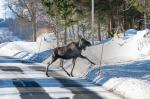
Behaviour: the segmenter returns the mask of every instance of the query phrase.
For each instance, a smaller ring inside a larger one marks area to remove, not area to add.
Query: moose
[[[84,57],[81,53],[83,49],[84,50],[87,48],[85,47],[91,46],[91,43],[84,38],[81,38],[81,36],[78,42],[72,42],[65,46],[59,47],[54,48],[53,51],[52,58],[51,62],[48,63],[46,70],[46,74],[49,78],[48,70],[50,65],[58,59],[62,59],[66,60],[68,59],[72,59],[73,66],[71,70],[71,71],[70,75],[65,69],[63,66],[63,61],[60,62],[60,65],[65,72],[66,72],[68,76],[72,76],[73,78],[73,71],[75,64],[76,60],[78,57],[88,60],[91,64],[95,65],[95,63],[93,62],[85,56]]]

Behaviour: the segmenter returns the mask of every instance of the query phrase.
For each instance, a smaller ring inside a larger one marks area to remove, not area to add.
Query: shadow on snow
[[[99,68],[90,69],[88,74],[86,76],[87,79],[90,80],[91,80],[97,83],[102,85],[112,78],[115,78],[113,77],[117,78],[124,77],[133,78],[137,79],[146,80],[150,81],[150,60],[147,60],[143,61],[135,61],[131,63],[125,64],[113,65],[109,65],[102,67],[101,68],[101,72],[102,70],[100,77],[100,79],[95,78],[98,76],[96,74],[99,70]]]
[[[40,63],[47,59],[47,58],[51,56],[52,50],[50,49],[45,51],[44,51],[37,54],[35,54],[32,56],[26,59],[23,59],[25,57],[29,55],[25,55],[21,57],[22,59],[18,58],[14,58],[16,57],[14,56],[20,53],[22,52],[20,52],[18,53],[13,56],[14,57],[6,56],[0,56],[0,63],[24,63],[28,64],[33,63]]]

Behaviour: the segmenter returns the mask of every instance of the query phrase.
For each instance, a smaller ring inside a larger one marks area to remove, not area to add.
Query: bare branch
[[[26,0],[23,0],[24,4],[28,11],[31,17],[31,21],[32,20],[33,14],[31,11],[31,8],[30,10],[26,2],[24,1]]]
[[[121,9],[121,11],[126,11],[130,9],[133,5],[135,1],[136,0],[134,0],[130,3],[130,5],[128,5],[128,7],[124,9]],[[129,4],[129,2],[128,0],[125,0],[126,4],[128,4]]]
[[[8,5],[9,9],[16,15],[19,17],[24,19],[26,17],[24,17],[20,15],[19,14],[19,13],[14,10],[10,5]]]

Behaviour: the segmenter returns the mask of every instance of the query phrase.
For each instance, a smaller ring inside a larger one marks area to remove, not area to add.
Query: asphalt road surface
[[[45,66],[35,63],[30,63],[13,58],[9,57],[2,57],[1,55],[0,60],[0,99],[123,99],[123,97],[106,90],[102,87],[97,85],[95,85],[91,82],[83,78],[72,78],[66,77],[55,71],[51,71],[49,72],[51,77],[46,77],[45,72]]]

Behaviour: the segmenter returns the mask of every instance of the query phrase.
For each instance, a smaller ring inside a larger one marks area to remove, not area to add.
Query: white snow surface
[[[83,55],[87,56],[88,58],[97,64],[97,65],[93,66],[87,61],[83,59],[78,58],[76,64],[74,71],[74,75],[78,77],[84,77],[89,80],[95,83],[99,84],[103,86],[109,90],[117,93],[131,99],[150,99],[150,65],[149,67],[150,61],[150,30],[146,29],[148,30],[145,30],[137,31],[137,33],[133,33],[127,32],[128,33],[126,37],[121,37],[119,38],[115,37],[106,41],[101,42],[101,44],[96,45],[89,47],[84,51],[83,50]],[[55,47],[56,47],[56,39],[52,33],[47,33],[42,35],[37,39],[37,42],[29,42],[21,41],[9,42],[0,44],[0,56],[8,56],[17,58],[22,59],[32,60],[32,58],[36,59],[38,61],[42,59],[45,59],[39,62],[47,63],[50,59],[50,58],[51,57],[43,58],[47,56],[47,50],[50,50],[49,53]],[[70,71],[71,67],[72,67],[71,60],[67,61],[65,61],[65,68]],[[54,66],[59,68],[59,61],[57,61],[53,64],[52,68]],[[98,74],[99,70],[100,60],[101,59],[102,63],[100,67],[101,72],[102,73]],[[102,54],[102,49],[103,49],[103,53]],[[36,56],[40,54],[38,57]],[[102,56],[102,60],[101,58],[101,54]]]
[[[90,68],[86,76],[86,78],[93,82],[101,85],[105,87],[109,90],[120,94],[130,99],[150,99],[150,59],[149,55],[150,51],[150,30],[146,30],[138,31],[137,34],[136,34],[121,38],[114,38],[99,45],[94,46],[88,49],[90,55],[97,55],[97,57],[95,57],[95,60],[100,61],[101,50],[103,45],[102,64],[100,68],[98,66],[93,68]]]
[[[125,31],[125,36],[129,36],[129,37],[134,35],[137,34],[137,30],[133,29],[127,29],[129,30]]]

